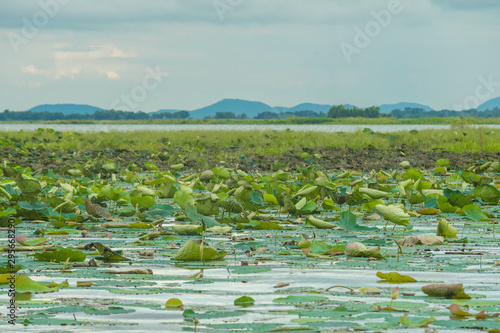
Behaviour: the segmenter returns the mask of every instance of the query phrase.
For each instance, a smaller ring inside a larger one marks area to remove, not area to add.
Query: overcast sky
[[[437,109],[452,109],[465,103],[482,102],[500,95],[500,0],[194,0],[85,0],[62,0],[18,1],[0,1],[0,109],[25,110],[44,103],[81,103],[107,108],[124,106],[148,112],[166,108],[191,110],[214,103],[224,98],[238,98],[265,102],[272,106],[292,106],[305,102],[328,104],[351,103],[362,107],[403,101],[422,103]]]

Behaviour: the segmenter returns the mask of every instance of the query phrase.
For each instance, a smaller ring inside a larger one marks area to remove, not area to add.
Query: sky
[[[349,103],[362,107],[406,101],[424,104],[437,109],[461,109],[475,106],[500,95],[500,1],[496,0],[155,0],[142,1],[122,0],[57,0],[0,1],[0,109],[26,110],[40,104],[72,103],[93,105],[103,108],[150,112],[160,109],[192,110],[212,104],[224,98],[236,98],[263,102],[272,106],[292,106],[306,102],[332,105]]]

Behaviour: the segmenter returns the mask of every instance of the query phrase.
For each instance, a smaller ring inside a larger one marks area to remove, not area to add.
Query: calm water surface
[[[248,131],[276,130],[281,131],[285,130],[300,131],[329,132],[352,132],[362,130],[367,127],[378,132],[388,132],[418,130],[435,129],[433,130],[450,129],[450,125],[365,125],[361,124],[355,125],[239,125],[217,124],[175,124],[177,125],[168,124],[70,124],[0,124],[0,131],[12,131],[16,132],[22,130],[35,130],[38,128],[51,128],[58,131],[93,132],[128,131],[142,131],[146,130],[157,131],[203,130],[214,131],[230,131],[235,130]],[[487,128],[500,128],[500,125],[488,125]]]

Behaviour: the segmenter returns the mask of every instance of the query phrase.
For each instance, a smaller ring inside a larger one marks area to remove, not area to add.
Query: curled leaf
[[[450,313],[455,316],[474,316],[470,313],[462,310],[458,304],[451,304],[449,308]]]
[[[471,297],[465,293],[463,288],[463,284],[431,284],[422,287],[422,291],[427,295],[433,297],[440,297],[450,299],[470,299]]]
[[[380,252],[380,247],[375,247],[367,249],[365,245],[359,242],[353,242],[346,245],[345,252],[348,257],[364,257],[383,258],[382,254]]]
[[[441,236],[425,235],[421,235],[419,236],[412,236],[406,237],[396,241],[401,245],[405,246],[422,245],[438,245],[443,244],[444,239],[445,238]]]
[[[394,205],[385,206],[380,204],[375,206],[376,212],[384,217],[384,218],[393,223],[407,227],[409,223],[410,215],[406,213],[403,209]]]
[[[226,251],[217,252],[215,249],[208,247],[203,247],[203,248],[199,245],[193,240],[189,240],[178,252],[174,257],[173,260],[192,261],[199,261],[212,260],[223,259],[227,253]]]
[[[457,238],[456,236],[458,232],[457,231],[447,220],[443,218],[439,221],[436,235],[438,236],[442,236],[445,238]]]
[[[307,219],[308,224],[312,225],[320,229],[329,229],[336,228],[336,226],[335,225],[324,221],[313,217],[314,216],[308,216]]]

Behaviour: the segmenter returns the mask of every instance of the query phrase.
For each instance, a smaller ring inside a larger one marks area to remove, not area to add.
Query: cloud
[[[117,97],[142,84],[146,68],[160,66],[172,74],[138,106],[137,110],[152,111],[162,108],[194,109],[226,98],[258,99],[271,105],[292,105],[304,102],[316,102],[324,104],[349,103],[364,106],[409,100],[428,104],[434,108],[451,107],[471,94],[477,85],[477,77],[496,73],[500,45],[494,42],[500,37],[500,0],[400,0],[405,10],[393,18],[348,65],[339,47],[341,42],[353,43],[357,27],[363,29],[375,19],[372,13],[386,10],[391,0],[219,0],[232,6],[221,18],[214,6],[214,0],[150,0],[140,3],[135,0],[75,0],[60,6],[58,12],[14,53],[7,37],[10,32],[22,36],[23,24],[42,10],[39,4],[61,0],[0,2],[0,99],[12,104],[0,106],[15,109],[23,109],[40,103],[75,102],[107,106]]]
[[[134,52],[126,52],[117,48],[114,44],[95,46],[89,47],[89,50],[64,50],[70,47],[66,44],[60,44],[59,46],[62,50],[57,50],[53,52],[54,67],[47,69],[42,69],[38,68],[33,64],[21,67],[23,73],[39,76],[43,76],[47,78],[57,80],[66,77],[74,80],[82,71],[95,72],[105,76],[110,80],[120,79],[119,71],[126,71],[126,65],[118,63],[109,63],[107,60],[115,58],[133,58],[138,55]]]

